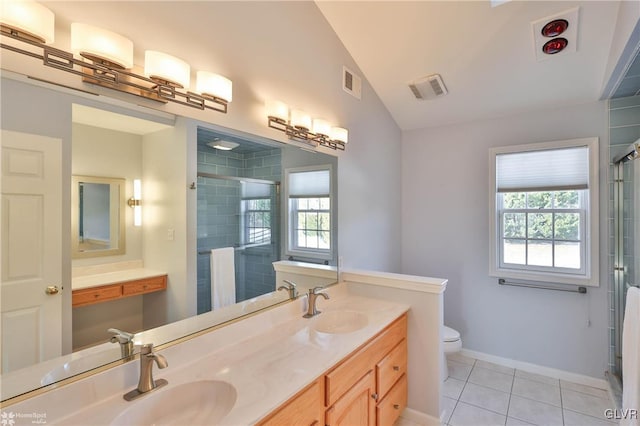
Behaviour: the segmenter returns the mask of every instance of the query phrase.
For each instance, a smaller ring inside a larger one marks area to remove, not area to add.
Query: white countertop
[[[143,268],[136,268],[90,275],[78,276],[72,278],[72,290],[77,290],[107,285],[160,276],[167,275],[167,273],[160,271]]]
[[[154,370],[155,378],[168,379],[168,385],[132,402],[125,401],[121,396],[137,385],[139,361],[131,362],[61,388],[56,391],[36,397],[10,407],[14,411],[46,413],[47,424],[82,425],[110,424],[120,413],[146,398],[150,398],[184,383],[200,380],[218,380],[230,383],[237,390],[237,400],[228,415],[218,425],[246,425],[255,424],[382,330],[410,308],[406,305],[349,294],[345,284],[329,287],[330,300],[318,299],[318,308],[323,312],[347,310],[359,312],[367,316],[367,324],[359,330],[342,334],[326,334],[314,330],[314,324],[323,314],[311,319],[302,318],[306,302],[305,297],[160,351],[167,359],[170,367]]]

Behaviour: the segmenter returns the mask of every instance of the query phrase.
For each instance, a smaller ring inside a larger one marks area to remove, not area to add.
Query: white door
[[[1,137],[1,196],[0,237],[1,243],[0,290],[1,364],[3,373],[25,367],[61,355],[62,302],[61,243],[62,188],[61,175],[61,140],[35,135],[2,130]],[[54,288],[47,290],[49,286],[57,287],[58,293]]]

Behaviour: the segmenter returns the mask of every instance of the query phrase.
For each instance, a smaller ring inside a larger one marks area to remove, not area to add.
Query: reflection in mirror
[[[125,179],[84,176],[72,176],[72,257],[81,258],[116,255],[125,253],[124,200],[124,189]]]
[[[73,235],[58,235],[46,259],[55,260],[54,254],[62,256],[55,261],[58,278],[48,272],[36,289],[38,295],[44,294],[41,285],[65,285],[57,295],[45,296],[48,303],[56,304],[55,310],[43,312],[43,329],[35,333],[4,333],[10,324],[3,320],[3,339],[20,334],[21,346],[2,344],[2,360],[19,359],[24,362],[2,372],[2,401],[115,361],[121,358],[120,346],[110,342],[109,327],[135,333],[134,342],[166,343],[288,300],[288,291],[276,291],[286,278],[298,284],[301,296],[306,293],[305,288],[337,282],[337,253],[335,249],[321,257],[287,251],[286,243],[290,231],[285,170],[330,165],[332,198],[337,200],[337,158],[232,130],[222,131],[212,125],[201,124],[197,131],[180,131],[197,127],[195,120],[180,118],[182,127],[174,126],[176,118],[138,110],[130,116],[128,110],[111,105],[102,110],[87,106],[87,100],[4,77],[2,102],[15,105],[9,116],[3,111],[3,125],[21,135],[31,132],[58,138],[62,119],[54,115],[26,128],[21,124],[31,112],[14,101],[28,91],[34,102],[57,106],[51,111],[73,109],[73,122],[61,124],[70,138],[61,138],[58,155],[63,157],[60,183],[71,181],[74,174],[85,178],[73,179],[74,200],[67,188],[57,199],[69,203],[59,207],[63,223],[75,223]],[[217,309],[215,305],[216,283],[212,292],[211,252],[220,249],[233,249],[233,269],[228,268],[234,287]],[[79,282],[88,293],[93,286],[115,285],[121,291],[99,303],[71,305]],[[143,178],[143,226],[133,227],[133,210],[125,206],[125,200],[132,195],[133,179]],[[90,214],[94,206],[107,204],[106,183],[89,180],[86,176],[120,176],[126,181],[118,184],[117,198],[113,182],[109,182],[109,220],[107,226],[105,206],[97,217]],[[116,256],[82,257],[60,251],[60,247],[81,247],[81,227],[85,253],[107,252],[95,247],[126,248]],[[21,303],[28,299],[8,290],[4,267],[1,286],[3,305],[14,299]],[[55,343],[51,351],[27,357],[24,351],[41,346],[37,335]],[[226,152],[207,144],[216,138],[239,144],[237,148]],[[165,286],[144,289],[139,277],[140,269]],[[3,240],[2,263],[8,253],[16,254],[21,240]],[[178,182],[180,176],[193,176],[197,199],[188,197],[191,183]],[[198,164],[192,168],[184,159],[197,153]],[[329,240],[337,242],[337,228],[329,227]],[[133,294],[124,292],[123,281],[132,282]],[[309,236],[318,231],[306,225],[301,230]],[[307,216],[316,214],[314,205],[307,205]],[[20,350],[16,357],[5,356],[10,349]],[[95,222],[100,223],[100,234],[91,227]],[[196,235],[193,245],[183,236]],[[330,207],[333,216],[337,212],[335,202]],[[3,151],[10,139],[2,138]],[[79,201],[82,181],[82,209]],[[327,233],[325,222],[319,231]],[[71,335],[69,346],[62,343]],[[197,132],[197,140],[188,139]],[[89,202],[97,194],[99,201]],[[46,140],[45,147],[55,146]]]
[[[329,242],[336,231],[331,229],[329,201],[333,192],[331,187],[334,158],[281,145],[258,143],[239,137],[200,127],[198,133],[197,233],[198,237],[198,314],[234,303],[246,300],[274,291],[288,277],[280,277],[274,268],[274,262],[286,259],[335,265],[335,256]],[[306,176],[307,180],[296,179],[297,184],[281,184],[284,176],[303,169],[307,171],[321,170]],[[300,241],[295,250],[283,241]],[[335,275],[330,282],[337,281]]]

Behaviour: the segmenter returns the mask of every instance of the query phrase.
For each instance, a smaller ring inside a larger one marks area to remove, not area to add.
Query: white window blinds
[[[330,194],[330,170],[318,170],[316,171],[293,172],[289,173],[288,188],[289,197],[292,198],[315,197],[328,197]]]
[[[522,192],[566,190],[587,189],[589,185],[589,147],[584,146],[578,147],[500,154],[496,155],[496,192]]]
[[[241,194],[242,198],[246,199],[250,199],[269,198],[271,195],[271,187],[274,185],[264,183],[252,182],[246,182],[242,181],[241,184]]]

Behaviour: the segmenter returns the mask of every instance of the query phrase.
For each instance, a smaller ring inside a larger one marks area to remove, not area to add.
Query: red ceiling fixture
[[[558,53],[567,47],[568,43],[567,39],[561,37],[550,40],[543,45],[542,50],[545,54],[554,54]]]
[[[568,21],[564,19],[556,19],[547,23],[541,30],[541,34],[546,37],[556,37],[566,31],[569,25]]]

